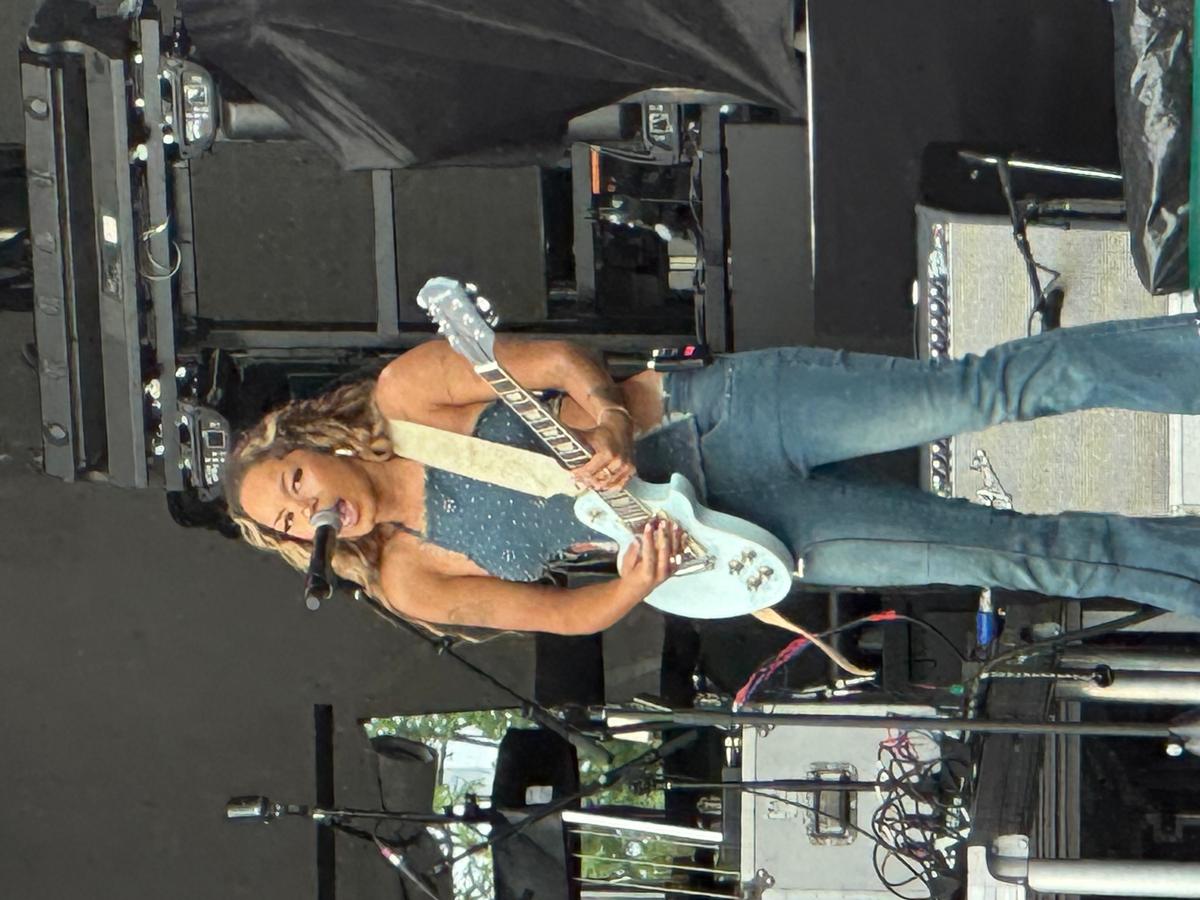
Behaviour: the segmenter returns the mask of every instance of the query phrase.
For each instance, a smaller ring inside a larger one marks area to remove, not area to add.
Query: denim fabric
[[[1059,330],[998,346],[981,356],[924,361],[806,348],[788,348],[727,355],[706,369],[671,374],[666,381],[667,413],[693,413],[710,506],[753,520],[786,541],[804,564],[804,580],[818,584],[873,587],[937,583],[999,587],[1069,597],[1118,596],[1192,614],[1200,612],[1200,518],[1137,518],[1091,513],[1034,516],[939,498],[911,485],[866,478],[843,461],[999,424],[1094,407],[1110,407],[1159,412],[1200,413],[1200,317],[1187,315],[1105,323]]]
[[[559,558],[575,544],[608,540],[605,536],[587,527],[574,515],[574,497],[563,495],[542,498],[431,467],[425,469],[425,503],[426,539],[432,544],[464,554],[492,575],[512,581],[536,581],[544,575],[546,562]],[[549,455],[550,451],[517,414],[504,404],[496,401],[484,410],[475,425],[475,437]]]

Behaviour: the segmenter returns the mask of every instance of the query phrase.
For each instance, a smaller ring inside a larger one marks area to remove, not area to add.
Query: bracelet
[[[631,413],[625,407],[617,405],[605,406],[596,417],[597,426],[601,423],[605,413],[614,412],[624,416],[631,424],[635,424]]]

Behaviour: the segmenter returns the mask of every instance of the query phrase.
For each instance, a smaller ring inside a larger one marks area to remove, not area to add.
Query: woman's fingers
[[[627,548],[622,562],[621,571],[626,574],[631,572],[638,567],[642,559],[644,540],[643,536],[639,535]]]
[[[659,519],[657,525],[655,537],[657,555],[655,572],[656,582],[660,583],[666,580],[670,575],[672,565],[671,532],[671,525],[667,521]]]
[[[612,455],[606,451],[596,452],[586,464],[575,470],[575,477],[577,481],[593,488],[610,473],[609,465],[612,461]]]
[[[623,574],[640,582],[647,593],[668,579],[678,566],[687,542],[687,534],[678,524],[662,518],[655,518],[646,524],[636,540],[631,543],[623,562]]]
[[[643,575],[651,578],[657,564],[657,548],[655,540],[655,529],[652,521],[645,526],[639,542],[641,546],[641,552],[639,561]]]
[[[626,464],[612,467],[613,475],[607,482],[605,486],[611,489],[619,489],[624,488],[635,471],[632,465]]]
[[[589,462],[575,471],[574,476],[577,482],[593,489],[603,489],[607,490],[623,488],[636,471],[634,465],[622,461],[609,452],[597,452]]]

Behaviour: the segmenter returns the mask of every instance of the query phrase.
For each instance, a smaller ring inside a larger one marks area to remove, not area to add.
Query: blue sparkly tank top
[[[443,548],[462,553],[492,575],[511,581],[533,582],[543,576],[547,563],[563,556],[574,544],[609,541],[606,537],[582,524],[574,515],[574,498],[566,495],[537,497],[427,466],[425,477],[425,540]],[[495,401],[482,412],[473,431],[475,437],[548,455],[552,453],[505,404]]]

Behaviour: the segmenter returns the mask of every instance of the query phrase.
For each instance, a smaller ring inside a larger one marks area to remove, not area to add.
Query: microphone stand
[[[432,646],[439,655],[448,655],[475,674],[511,696],[518,702],[522,715],[573,745],[581,754],[595,762],[606,765],[611,764],[613,756],[602,744],[553,714],[544,706],[516,691],[478,666],[454,652],[450,638],[431,635],[407,620],[390,613],[385,607],[379,606],[390,618]],[[337,579],[332,570],[332,559],[341,525],[341,520],[335,506],[314,513],[310,521],[315,528],[312,553],[305,580],[304,598],[307,609],[317,611],[322,601],[330,599]]]
[[[402,617],[390,614],[385,607],[379,606],[389,617],[432,646],[439,655],[448,655],[479,677],[483,678],[515,699],[520,707],[522,715],[571,744],[583,755],[593,761],[605,765],[612,764],[613,756],[601,743],[553,714],[543,705],[519,693],[484,670],[455,652],[449,638],[431,635]],[[304,595],[307,608],[314,611],[319,609],[321,602],[331,598],[336,580],[332,567],[332,559],[341,525],[341,520],[335,505],[315,513],[310,520],[315,529],[312,553],[306,575]]]
[[[1037,213],[1038,204],[1028,201],[1018,207],[1013,187],[1011,168],[1019,163],[999,155],[991,156],[961,149],[958,156],[969,163],[995,166],[1002,194],[1008,208],[1014,240],[1025,265],[1026,275],[1034,300],[1034,306],[1028,320],[1031,324],[1034,315],[1040,316],[1044,332],[1060,327],[1062,310],[1065,292],[1058,284],[1061,274],[1036,262],[1028,239],[1027,226]],[[1048,273],[1052,278],[1046,286],[1042,287],[1039,269]]]
[[[696,730],[688,730],[666,741],[662,746],[648,750],[633,760],[601,774],[595,781],[538,809],[515,824],[499,825],[489,811],[480,808],[471,796],[462,815],[354,809],[332,809],[274,802],[264,796],[243,796],[231,798],[226,805],[225,816],[229,821],[254,821],[267,823],[285,816],[305,818],[375,843],[387,861],[413,881],[424,892],[433,897],[424,880],[430,876],[439,876],[451,871],[455,863],[519,834],[536,822],[558,813],[605,789],[614,787],[637,774],[648,774],[666,757],[694,743],[697,737]],[[348,824],[347,819],[364,819],[377,822],[393,821],[430,826],[454,824],[493,824],[493,831],[484,839],[422,871],[413,871],[402,854],[372,833]]]
[[[473,824],[488,824],[492,818],[481,808],[469,801],[463,814],[433,813],[358,809],[354,808],[328,808],[275,802],[262,795],[232,797],[226,804],[225,817],[231,821],[252,821],[269,822],[285,816],[307,818],[318,824],[329,825],[339,824],[348,819],[366,819],[424,825]]]
[[[614,755],[597,740],[570,723],[558,717],[545,706],[515,690],[479,666],[455,652],[451,638],[433,635],[397,615],[392,619],[434,648],[437,655],[447,655],[477,676],[484,679],[517,701],[522,715],[571,744],[586,758],[603,765],[611,765]]]
[[[648,774],[663,760],[672,754],[693,744],[699,735],[693,728],[668,740],[659,747],[649,749],[634,759],[602,774],[593,782],[576,791],[540,808],[520,821],[502,828],[496,828],[483,840],[446,859],[427,870],[427,874],[439,874],[450,871],[455,863],[519,834],[535,823],[565,810],[603,790],[613,788],[637,774]]]
[[[469,796],[464,814],[451,814],[400,812],[346,808],[328,808],[275,802],[264,796],[243,796],[231,798],[226,804],[225,815],[228,821],[269,823],[285,816],[306,818],[317,824],[374,844],[388,863],[408,879],[415,887],[432,900],[440,900],[437,892],[429,887],[428,872],[416,871],[401,850],[379,837],[378,826],[386,821],[424,826],[446,826],[452,824],[480,825],[493,823],[493,817],[475,802],[473,796]],[[363,819],[376,822],[375,830],[371,831],[349,824],[350,819]]]

